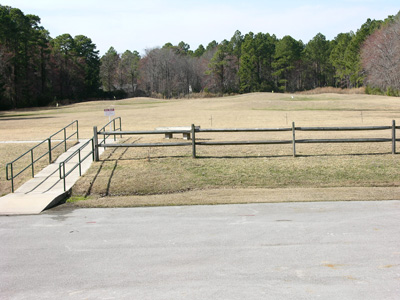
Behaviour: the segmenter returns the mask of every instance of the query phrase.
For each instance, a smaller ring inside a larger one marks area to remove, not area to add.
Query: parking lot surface
[[[371,201],[367,202],[340,202],[261,204],[135,208],[93,209],[72,209],[67,206],[61,206],[38,215],[24,216],[0,216],[0,299],[364,299],[399,299],[400,291],[400,201]]]

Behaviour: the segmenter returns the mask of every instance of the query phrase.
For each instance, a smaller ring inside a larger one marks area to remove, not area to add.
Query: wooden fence
[[[293,152],[293,156],[296,157],[296,144],[306,144],[317,143],[321,144],[330,143],[372,143],[391,142],[392,148],[392,154],[396,154],[396,141],[400,141],[400,139],[396,139],[396,129],[400,129],[393,120],[391,126],[371,126],[349,127],[296,127],[293,121],[292,127],[282,128],[242,128],[220,129],[202,129],[192,124],[191,129],[179,130],[180,129],[168,130],[142,131],[98,131],[96,126],[93,128],[94,134],[95,160],[99,161],[98,147],[169,147],[192,146],[192,158],[198,157],[196,153],[196,146],[213,146],[236,145],[257,145],[288,144],[292,144]],[[199,133],[231,132],[283,132],[286,131],[291,131],[291,139],[283,140],[263,140],[257,141],[253,140],[243,141],[196,141],[196,134]],[[112,144],[98,143],[99,139],[99,135],[107,136],[139,135],[178,134],[176,133],[187,134],[191,134],[191,142],[157,143]],[[391,130],[391,138],[352,138],[330,139],[296,139],[296,132],[301,131],[320,131],[324,132],[347,131],[381,131],[384,130]]]

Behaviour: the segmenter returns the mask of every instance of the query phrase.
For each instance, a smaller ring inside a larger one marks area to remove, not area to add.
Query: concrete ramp
[[[66,191],[64,191],[64,182],[59,177],[59,163],[65,160],[84,144],[88,140],[81,140],[78,144],[72,147],[66,152],[61,155],[56,161],[45,168],[33,178],[25,183],[20,187],[16,191],[0,198],[0,215],[36,214],[38,214],[44,210],[53,207],[65,199],[68,195],[71,188],[79,178],[79,170],[77,167],[66,179]],[[90,155],[81,165],[82,176],[88,170],[92,162],[92,158]],[[78,155],[75,155],[66,165],[66,173],[78,162]],[[89,144],[81,150],[81,158],[85,157],[92,149],[91,143],[87,143]],[[105,148],[99,147],[99,153],[103,152]]]
[[[17,193],[12,193],[0,198],[0,215],[17,215],[34,214],[38,214],[47,208],[53,207],[65,199],[68,193],[51,192],[43,193],[35,193],[23,194],[16,192]]]

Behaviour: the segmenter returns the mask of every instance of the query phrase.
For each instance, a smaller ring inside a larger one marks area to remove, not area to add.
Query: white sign
[[[104,115],[107,116],[113,116],[115,115],[115,111],[114,108],[107,108],[109,109],[104,109]]]

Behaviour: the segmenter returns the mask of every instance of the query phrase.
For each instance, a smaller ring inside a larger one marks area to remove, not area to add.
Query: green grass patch
[[[170,103],[173,101],[165,101],[150,100],[146,101],[139,101],[121,102],[117,103],[118,106],[129,106],[142,105],[157,104],[161,104]]]
[[[66,201],[66,203],[74,203],[82,201],[88,200],[92,199],[90,197],[80,196],[73,196],[69,198]]]

